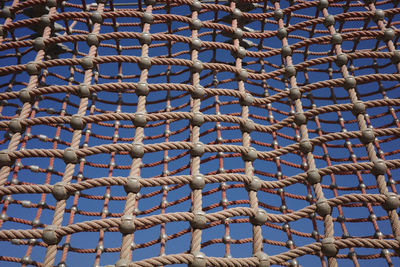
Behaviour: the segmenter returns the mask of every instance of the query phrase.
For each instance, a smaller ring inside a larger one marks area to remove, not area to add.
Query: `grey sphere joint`
[[[33,62],[29,62],[26,66],[26,71],[29,75],[33,76],[31,75],[39,75],[41,71],[41,69],[38,65],[37,63]]]
[[[190,92],[192,97],[195,99],[199,99],[203,98],[205,94],[205,90],[203,86],[202,86],[199,85],[195,86],[194,90],[193,90]]]
[[[260,226],[266,224],[264,223],[268,220],[268,216],[265,210],[261,209],[257,209],[254,215],[250,217],[250,222],[254,225]]]
[[[142,23],[152,24],[154,21],[153,15],[151,13],[147,12],[143,12],[141,19]]]
[[[39,23],[42,28],[43,26],[43,28],[52,26],[51,23],[52,25],[49,15],[45,14],[47,15],[42,15],[40,18]]]
[[[230,244],[232,241],[232,239],[230,235],[224,235],[222,238],[222,242],[225,244]],[[231,255],[225,255],[225,257],[229,258],[230,257],[231,259]]]
[[[296,76],[297,72],[295,67],[292,65],[287,65],[285,68],[285,76],[286,78],[290,78],[294,76]]]
[[[386,28],[388,29],[385,29],[383,36],[383,41],[386,42],[390,41],[394,39],[396,35],[394,30],[390,28]]]
[[[193,252],[192,254],[194,258],[193,259],[191,263],[189,263],[189,267],[206,267],[206,257],[204,253],[200,252]]]
[[[13,19],[15,18],[15,14],[16,13],[12,12],[11,13],[10,6],[6,6],[1,10],[0,14],[2,18],[9,18]]]
[[[255,130],[255,126],[254,122],[250,119],[246,119],[246,120],[241,122],[240,124],[240,128],[242,132],[250,133]]]
[[[322,179],[320,174],[319,173],[317,169],[312,169],[308,171],[307,172],[307,181],[312,185],[316,184],[321,182]]]
[[[346,54],[342,53],[338,55],[337,56],[335,62],[335,64],[339,67],[341,67],[347,64],[348,62],[348,58]]]
[[[135,230],[136,228],[134,222],[134,216],[132,215],[124,215],[121,217],[121,221],[119,225],[119,231],[124,235],[128,234],[132,234]]]
[[[129,176],[125,185],[124,184],[124,189],[127,194],[129,193],[133,193],[135,194],[139,193],[139,192],[141,188],[140,177],[130,176]]]
[[[328,28],[329,27],[334,25],[335,23],[335,19],[333,15],[329,15],[324,18],[324,23],[323,21],[324,26]]]
[[[149,91],[148,83],[144,82],[140,82],[138,83],[137,83],[135,92],[137,96],[147,96],[150,90]]]
[[[353,105],[352,113],[356,116],[360,114],[365,114],[366,110],[365,104],[361,101],[357,100],[359,101],[356,101]]]
[[[307,124],[307,118],[302,111],[300,114],[300,112],[296,112],[294,117],[294,121],[297,126],[298,126],[302,125]]]
[[[277,32],[277,36],[281,41],[283,38],[287,38],[288,34],[287,30],[285,29],[287,28],[279,28]]]
[[[150,33],[148,32],[144,32],[140,34],[139,39],[140,44],[142,45],[147,44],[145,45],[150,45],[152,41],[152,38]]]
[[[9,130],[13,133],[23,133],[25,129],[21,123],[20,119],[16,118],[13,118],[9,123],[8,128],[9,126]]]
[[[193,126],[198,126],[198,127],[202,126],[205,121],[204,118],[203,113],[199,112],[194,112],[190,120],[190,124]]]
[[[241,46],[240,45],[236,51],[231,51],[231,54],[233,57],[242,59],[245,58],[246,54],[246,49],[243,47]]]
[[[205,228],[207,224],[207,220],[204,212],[200,211],[194,213],[194,216],[190,223],[191,227],[195,229],[203,229]]]
[[[201,20],[197,19],[192,19],[190,23],[190,29],[193,30],[200,30],[202,26],[202,24]]]
[[[396,50],[392,52],[394,53],[393,54],[391,58],[391,62],[394,64],[398,64],[400,61],[400,50]]]
[[[381,9],[376,9],[373,16],[373,20],[376,22],[382,20],[384,20],[385,16],[385,12]]]
[[[89,33],[86,39],[86,44],[87,42],[88,46],[97,46],[95,47],[99,46],[99,42],[100,43],[98,39],[97,34],[91,33]]]
[[[66,164],[77,164],[79,160],[78,156],[76,155],[76,151],[74,149],[70,148],[66,148],[64,151],[63,155],[63,159]]]
[[[300,99],[302,97],[302,93],[300,91],[298,87],[292,87],[294,88],[290,88],[289,93],[289,98],[293,101]]]
[[[90,20],[91,20],[93,24],[102,24],[103,22],[103,18],[101,13],[97,11],[92,11],[94,12],[91,12],[90,16]]]
[[[239,99],[239,101],[240,105],[245,106],[250,106],[252,105],[254,101],[254,97],[250,94],[248,93],[247,92],[244,96]]]
[[[235,39],[242,39],[243,37],[243,30],[239,28],[238,28],[234,29],[234,30],[232,34],[232,38]]]
[[[145,152],[144,153],[144,148],[143,144],[139,143],[132,143],[131,151],[130,152],[130,156],[133,158],[141,158],[143,157]]]
[[[281,55],[284,57],[291,56],[292,54],[292,50],[289,45],[284,45],[283,47],[282,45],[281,51]]]
[[[253,176],[251,181],[250,182],[245,184],[245,187],[247,191],[256,191],[260,190],[262,186],[261,181],[257,176]]]
[[[289,266],[292,267],[299,267],[298,261],[295,259],[293,259],[289,261]]]
[[[94,64],[92,58],[88,56],[85,57],[81,59],[80,64],[84,70],[89,70],[93,68],[94,66]]]
[[[331,214],[332,210],[331,206],[328,203],[326,199],[321,199],[317,201],[316,206],[316,212],[322,217],[324,217]]]
[[[36,219],[32,220],[32,226],[36,227],[40,227],[41,225],[41,223],[39,219]]]
[[[343,42],[343,38],[342,38],[341,34],[337,33],[333,33],[335,34],[332,34],[331,40],[331,44],[333,45],[337,45],[342,43]]]
[[[34,41],[33,46],[36,52],[37,51],[44,50],[46,47],[44,40],[44,38],[42,37],[37,37]]]
[[[1,214],[0,216],[0,220],[4,221],[3,222],[8,220],[10,218],[6,215],[8,214],[3,213],[5,214]],[[8,198],[5,199],[9,202],[12,202],[13,199],[11,198],[6,199]],[[19,243],[19,239],[17,239],[18,241]]]
[[[360,141],[364,144],[364,145],[373,142],[375,140],[375,136],[373,130],[370,128],[368,128],[361,131]]]
[[[197,38],[192,38],[191,43],[189,45],[191,50],[195,50],[200,51],[202,46],[202,42],[199,38],[195,37]]]
[[[299,146],[299,150],[304,154],[305,154],[309,153],[313,151],[313,145],[310,141],[309,139],[304,139],[300,141]]]
[[[53,196],[57,201],[64,200],[68,199],[69,195],[67,190],[66,189],[66,184],[63,182],[59,182],[55,184],[54,184],[52,188],[52,194]]]
[[[261,267],[270,267],[270,261],[269,256],[265,253],[261,251],[258,252],[253,255],[253,256],[257,258],[259,260],[259,264],[256,266]]]
[[[3,150],[1,151],[0,152],[0,167],[7,166],[12,166],[14,162],[14,161],[9,155],[7,150]]]
[[[29,256],[25,256],[21,258],[21,263],[22,263],[27,265],[32,263],[32,261],[30,257]]]
[[[390,251],[387,249],[382,249],[381,254],[382,257],[384,257],[389,254],[390,254]]]
[[[137,63],[140,69],[142,70],[146,69],[150,69],[152,65],[151,62],[150,58],[146,56],[144,57],[140,57],[138,63]]]
[[[192,62],[191,71],[194,73],[201,73],[203,69],[203,66],[201,61],[199,60],[195,60]]]
[[[192,190],[200,190],[204,188],[205,184],[205,180],[203,175],[201,174],[194,174],[196,175],[192,175],[192,180],[191,180],[189,185]]]
[[[356,84],[356,81],[354,77],[353,76],[349,76],[345,78],[344,77],[344,82],[343,87],[347,90],[354,88],[355,88]]]
[[[334,243],[334,238],[325,238],[320,242],[322,243],[321,250],[324,255],[328,257],[333,257],[337,255],[338,251]]]
[[[61,240],[61,238],[57,236],[56,232],[54,231],[58,228],[56,226],[52,225],[48,225],[48,226],[44,228],[42,236],[42,241],[48,245],[54,245],[58,244]]]
[[[248,75],[249,75],[247,71],[248,70],[242,69],[239,71],[240,72],[236,74],[236,78],[241,81],[246,81],[248,79]]]
[[[257,159],[258,157],[256,149],[255,149],[251,147],[246,150],[248,151],[244,151],[242,154],[242,159],[245,161],[251,161],[251,162]]]
[[[202,7],[202,5],[200,1],[196,0],[194,0],[191,4],[190,8],[191,12],[195,12],[195,11],[197,12],[201,11]]]
[[[376,176],[380,175],[384,175],[386,173],[387,169],[387,167],[385,163],[382,159],[379,159],[373,162],[373,166],[371,170],[372,174],[374,174]]]
[[[242,13],[240,9],[236,8],[235,8],[232,13],[232,18],[235,19],[240,19],[242,15]]]
[[[385,210],[396,210],[400,205],[400,201],[397,194],[392,192],[389,192],[384,195],[386,195],[386,199],[382,206]]]
[[[142,112],[136,112],[132,122],[135,127],[145,127],[147,123],[146,113]]]
[[[287,240],[286,243],[286,247],[290,249],[293,245],[294,247],[294,242],[291,240]]]
[[[329,1],[327,0],[319,0],[318,7],[320,9],[328,8],[329,6]]]
[[[70,121],[70,125],[73,130],[83,130],[86,126],[86,124],[81,115],[76,114],[72,116]]]
[[[274,11],[274,15],[273,15],[275,20],[277,21],[283,18],[284,17],[284,13],[282,9],[277,9]]]
[[[318,231],[314,230],[315,231],[311,231],[313,232],[311,233],[313,238],[316,239],[320,238],[318,237],[320,236]]]
[[[200,142],[195,142],[191,150],[190,151],[191,156],[194,157],[201,157],[205,152],[205,148],[204,144]]]
[[[90,96],[90,92],[88,84],[82,83],[78,86],[78,94],[80,98],[88,98]]]

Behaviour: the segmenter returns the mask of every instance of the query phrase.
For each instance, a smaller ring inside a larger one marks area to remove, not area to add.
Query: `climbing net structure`
[[[400,135],[399,109],[400,50],[396,50],[399,36],[400,12],[399,1],[379,0],[352,1],[320,0],[316,1],[202,0],[89,1],[81,0],[5,0],[0,3],[0,128],[2,132],[0,140],[0,266],[145,266],[188,265],[194,267],[225,266],[399,266],[400,240],[399,201]]]

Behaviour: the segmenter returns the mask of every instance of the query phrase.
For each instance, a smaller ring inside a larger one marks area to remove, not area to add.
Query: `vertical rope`
[[[325,238],[333,238],[334,234],[332,215],[328,214],[324,218],[324,232]],[[316,165],[314,159],[312,151],[305,154],[308,168],[310,170],[316,169]],[[314,186],[314,191],[317,201],[320,201],[324,199],[324,194],[320,183],[316,183]],[[309,139],[308,136],[308,130],[306,124],[300,124],[300,131],[301,141],[305,141]],[[297,112],[301,114],[303,113],[303,108],[302,104],[301,99],[294,100],[294,104]],[[288,78],[290,83],[291,88],[296,88],[297,86],[296,73]],[[330,267],[334,267],[338,265],[335,257],[328,257],[328,263]],[[285,59],[285,66],[293,66],[292,55],[287,55]],[[282,46],[288,46],[288,41],[286,36],[281,37]],[[284,28],[284,22],[282,17],[278,21],[278,28]],[[280,5],[279,2],[275,2],[275,10],[280,9]]]
[[[52,225],[57,226],[61,226],[65,210],[66,204],[66,200],[59,200],[57,202],[52,221]],[[43,265],[46,267],[49,267],[53,265],[57,252],[57,245],[49,245],[47,249]],[[69,183],[72,179],[75,167],[75,164],[69,163],[66,166],[63,177],[62,178],[62,182]],[[82,130],[74,130],[70,147],[73,149],[78,149],[80,141],[82,134]],[[78,110],[76,115],[84,116],[86,112],[88,103],[88,98],[81,98]],[[87,69],[89,70],[85,70],[84,81],[85,84],[90,84],[92,77],[92,69]],[[92,45],[89,50],[88,56],[92,58],[96,55],[97,47]],[[100,32],[100,24],[94,23],[92,33],[97,34]],[[98,12],[102,13],[104,8],[104,4],[100,3],[97,10]],[[50,13],[50,18],[57,9],[53,7]]]
[[[252,225],[253,237],[253,254],[262,251],[263,243],[263,239],[262,235],[261,226],[257,225]],[[249,191],[249,197],[250,207],[253,209],[258,209],[258,204],[257,193],[254,191]],[[242,145],[247,149],[251,147],[251,140],[250,133],[242,130]],[[244,161],[244,174],[250,177],[254,175],[253,165],[251,161]],[[247,121],[249,117],[249,108],[245,103],[241,108],[241,118],[246,121]],[[238,90],[244,98],[246,94],[245,83],[242,79],[238,79]],[[237,52],[239,50],[241,37],[233,35],[233,42],[234,48]],[[235,66],[237,71],[241,71],[242,67],[242,60],[238,55],[235,60]],[[238,20],[237,16],[232,16],[232,27],[234,31],[239,29],[238,24]],[[235,1],[231,1],[230,4],[231,12],[234,13],[236,8],[236,4]]]
[[[120,258],[121,259],[132,260],[132,244],[134,237],[134,233],[128,234],[122,236],[122,240]],[[136,194],[131,192],[127,194],[127,196],[123,214],[126,215],[135,215],[134,211],[137,205],[136,200]],[[142,158],[133,158],[130,170],[129,175],[132,176],[140,177],[140,167],[142,163]],[[137,114],[146,112],[146,95],[142,95],[138,96],[137,109]],[[136,126],[134,138],[134,143],[142,144],[144,137],[144,128]],[[147,83],[148,75],[148,69],[144,68],[141,71],[139,82],[142,83]],[[149,51],[149,44],[142,44],[141,57],[143,58],[148,57]],[[150,24],[144,21],[143,28],[143,33],[150,31]],[[145,11],[146,13],[151,14],[153,9],[152,5],[147,5]]]
[[[194,214],[202,211],[202,189],[192,189],[192,211]],[[192,253],[200,251],[201,247],[201,237],[202,229],[192,229],[192,234],[191,239],[190,250]],[[200,166],[201,156],[192,156],[190,163],[190,171],[192,176],[200,174]],[[200,136],[200,126],[196,125],[192,125],[190,135],[194,147],[199,142]],[[201,100],[200,98],[196,98],[196,99],[191,96],[191,113],[194,114],[200,112]],[[191,79],[193,87],[196,88],[200,86],[200,74],[193,69],[191,72]],[[195,49],[191,49],[191,59],[194,64],[198,58],[198,51]],[[193,9],[191,18],[193,23],[198,20],[198,11]],[[198,37],[198,31],[196,27],[192,27],[191,34],[192,40]]]
[[[397,213],[392,211],[388,211],[390,222],[392,226],[394,236],[400,236],[400,224]],[[378,188],[380,193],[384,195],[388,193],[388,189],[387,189],[384,175],[377,175],[376,177]],[[371,142],[365,145],[369,160],[372,162],[374,162],[378,160],[373,143]],[[366,130],[367,128],[365,121],[364,114],[359,114],[356,116],[359,129],[362,131]],[[355,104],[358,100],[355,86],[348,89],[348,93],[352,104]],[[343,64],[340,69],[344,79],[349,78],[348,70],[346,64]],[[337,56],[343,54],[340,42],[334,46],[334,50]],[[390,39],[387,44],[389,51],[393,52],[394,50],[393,42]],[[331,35],[335,34],[336,31],[333,25],[329,25],[328,29]],[[322,8],[322,14],[326,17],[330,16],[327,8]],[[381,30],[385,31],[385,26],[381,20],[377,23]],[[369,4],[372,11],[375,11],[375,8],[373,4]],[[400,64],[397,64],[398,72],[400,69]]]
[[[11,138],[8,145],[8,151],[16,151],[20,141],[21,137],[21,133],[14,133]],[[32,106],[30,102],[25,102],[19,115],[19,119],[24,119],[28,117],[31,112]],[[0,168],[0,186],[3,186],[6,181],[9,174],[10,174],[11,168],[6,166]],[[30,89],[37,87],[39,78],[38,75],[31,75],[26,89],[29,92]],[[42,61],[46,52],[43,49],[38,51],[33,62],[38,63]],[[42,36],[44,39],[50,37],[51,29],[50,27],[45,27]],[[49,15],[57,14],[56,8],[50,8]],[[12,18],[7,18],[5,22],[4,27],[11,23]],[[12,7],[18,4],[18,1],[14,1]],[[0,39],[0,44],[2,40],[4,40]]]

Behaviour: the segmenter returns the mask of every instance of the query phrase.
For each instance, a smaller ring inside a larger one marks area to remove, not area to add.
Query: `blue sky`
[[[44,184],[49,158],[24,158],[22,162],[23,168],[16,174],[20,182]],[[352,236],[371,236],[375,233],[371,222],[352,222],[351,219],[368,218],[367,207],[343,208],[344,216],[349,220],[344,224]],[[105,186],[83,191],[77,205],[78,210],[99,213],[103,210]],[[26,148],[51,148],[53,144],[50,140],[55,136],[56,128],[48,126],[36,125],[31,128],[32,138],[26,144]],[[92,163],[110,164],[110,154],[101,154],[87,157],[83,175],[87,179],[108,176],[108,167],[95,167]],[[297,210],[309,205],[307,201],[294,195],[306,196],[308,192],[305,184],[296,184],[285,188],[286,206],[291,210]],[[36,116],[50,116],[49,109],[60,112],[65,94],[47,94],[39,103],[39,111]],[[88,114],[92,104],[104,111],[114,112],[117,107],[118,93],[99,92],[96,101],[89,101]],[[299,155],[288,154],[281,157],[281,171],[285,178],[304,172],[300,169],[301,159]],[[209,184],[204,188],[203,207],[207,213],[223,210],[220,205],[211,209],[207,207],[221,201],[221,191],[215,190],[220,184]],[[96,248],[99,238],[98,232],[73,234],[70,246],[81,249]],[[139,210],[144,211],[159,206],[162,199],[162,194],[150,194],[163,188],[142,188]],[[255,160],[254,165],[257,176],[266,181],[277,180],[274,176],[278,170],[275,161]],[[227,198],[230,203],[229,208],[248,205],[233,202],[248,199],[247,191],[239,183],[228,183]],[[183,253],[190,248],[190,232],[166,242],[166,254]],[[358,186],[357,176],[353,175],[335,175],[339,195],[361,192],[350,188]],[[35,207],[25,208],[20,204],[14,203],[5,211],[9,217],[32,221],[37,211]],[[327,144],[332,164],[350,163],[350,161],[334,160],[350,157],[349,151],[335,146],[344,144],[345,140],[336,140]],[[279,196],[268,191],[258,192],[260,202],[265,203],[267,212],[280,214],[279,208],[282,204]],[[150,92],[145,110],[150,113],[165,109],[166,91]],[[390,113],[378,118],[373,116],[387,111],[387,107],[367,109],[374,129],[385,126],[394,127]],[[327,133],[342,131],[337,113],[319,114],[322,129]],[[177,111],[191,111],[187,104],[191,96],[180,91],[170,91],[171,106]],[[229,224],[231,239],[236,240],[252,237],[251,224]],[[160,227],[156,226],[149,229],[135,232],[135,242],[138,245],[160,238]],[[105,83],[116,82],[118,63],[100,65],[100,74],[107,76],[91,82]],[[82,254],[69,251],[66,262],[68,266],[75,266],[84,262],[91,266],[95,258],[95,253]],[[189,83],[190,72],[184,66],[171,66],[170,83]],[[383,98],[381,93],[377,93],[377,82],[357,86],[363,101]],[[317,107],[334,104],[329,87],[311,91]],[[127,176],[131,162],[129,155],[115,155],[116,168],[111,176]],[[221,114],[240,113],[240,106],[233,97],[220,96]],[[122,72],[125,82],[137,82],[140,71],[135,63],[121,63]],[[7,242],[0,242],[3,256],[23,257],[28,246],[17,246]],[[269,241],[287,242],[287,234],[280,229],[263,226],[263,237]],[[159,256],[160,244],[133,250],[133,260]],[[168,170],[175,175],[189,174],[189,168],[174,172],[183,166],[187,166],[191,156],[186,155],[168,164]],[[329,79],[328,74],[319,70],[329,68],[328,64],[313,66],[309,73],[309,84]],[[121,93],[123,104],[120,112],[136,112],[137,95],[130,93]],[[219,81],[217,88],[237,90],[237,81],[226,82],[235,75],[227,72],[221,72],[215,75]],[[215,123],[205,123],[201,128],[201,142],[206,143],[214,142],[216,138]],[[215,154],[207,153],[202,158],[204,162],[200,169],[200,173],[207,174],[218,171],[218,158],[206,160]],[[251,243],[231,244],[232,257],[248,257],[252,256]],[[275,120],[283,120],[292,107],[285,99],[273,104]],[[202,242],[223,238],[225,226],[219,225],[203,231]],[[296,133],[290,126],[280,130],[277,142],[282,147],[295,143],[292,138]],[[153,66],[150,70],[148,83],[167,83],[166,76],[156,75],[166,71],[168,66]],[[244,167],[241,157],[226,157],[223,161],[224,171],[233,172]],[[170,203],[189,195],[190,189],[187,185],[168,191],[166,200]],[[307,218],[289,224],[292,230],[310,234],[313,230],[312,221]],[[106,232],[103,243],[106,248],[120,247],[121,237],[120,232]],[[221,243],[207,245],[202,250],[207,256],[224,257],[225,245]],[[170,236],[188,228],[189,222],[166,223],[166,234]],[[268,79],[267,83],[269,96],[285,89],[285,84],[279,79]],[[140,173],[144,179],[162,174],[162,164],[155,166],[145,166]],[[14,116],[21,103],[17,98],[3,106],[2,116]],[[127,22],[139,22],[139,18],[119,18],[120,31],[141,32],[140,26],[123,26]],[[245,86],[248,91],[259,97],[265,93],[258,80],[248,80]],[[8,56],[16,51],[11,49],[0,52],[0,66],[19,64],[15,58]],[[214,97],[208,96],[201,103],[202,112],[206,114],[216,114]],[[342,112],[346,131],[357,131],[358,127],[351,112]],[[90,132],[105,136],[112,136],[115,128],[92,124]],[[223,130],[222,137],[230,144],[241,145],[241,141],[232,143],[228,141],[241,138],[240,130]],[[399,146],[399,141],[382,137],[381,149],[385,152],[391,152]],[[123,212],[124,201],[112,199],[108,206],[111,216]],[[379,73],[395,73],[395,69],[388,59],[378,59]],[[233,64],[234,59],[229,52],[218,48],[215,61]],[[29,79],[25,72],[17,75],[12,90],[17,91],[25,87]],[[285,247],[264,243],[264,251],[271,256],[289,250]],[[100,265],[114,264],[120,253],[101,253]],[[190,199],[167,208],[165,212],[190,211]],[[270,144],[274,140],[268,133],[252,132],[252,140]],[[399,98],[395,82],[382,82],[389,98]],[[343,88],[337,87],[333,89],[338,103],[349,103],[348,94]],[[145,136],[162,135],[165,131],[165,124],[145,128]],[[304,266],[322,264],[318,257],[309,255],[297,259]],[[145,154],[144,165],[163,160],[164,152]],[[32,229],[29,224],[6,221],[1,229]],[[316,147],[314,152],[318,169],[327,166],[321,147]],[[302,246],[314,242],[313,238],[305,238],[293,232],[292,236],[295,246]],[[70,115],[77,112],[78,96],[70,95],[66,112]],[[13,195],[14,200],[27,200],[36,205],[40,199],[39,194]],[[69,83],[64,79],[49,74],[45,81],[47,85],[64,85]],[[212,89],[213,76],[207,70],[202,72],[201,85]],[[276,37],[264,39],[263,46],[270,48],[281,48],[281,41]],[[38,261],[43,261],[45,247],[34,246],[31,258]],[[119,138],[134,138],[134,128],[123,127],[118,130]],[[187,129],[171,136],[169,141],[181,141],[189,138],[191,132]],[[260,72],[261,66],[255,58],[245,57],[244,62],[252,62],[244,68]],[[27,63],[35,57],[35,51],[23,47],[20,52],[26,51],[20,63]],[[388,221],[378,220],[379,229],[385,235],[393,234]],[[155,57],[169,54],[165,47],[150,48],[149,56]],[[90,135],[88,146],[107,144],[113,142]],[[190,15],[189,7],[182,5],[171,9],[171,14]],[[362,40],[356,49],[373,49],[376,44],[376,40]],[[68,78],[69,66],[59,66],[48,70]],[[44,209],[40,221],[44,224],[51,223],[53,210]],[[188,49],[188,44],[174,42],[171,55]],[[74,217],[74,223],[101,218],[77,213]],[[170,123],[171,131],[175,131],[188,125],[187,119]],[[122,186],[115,186],[110,189],[112,197],[126,196]],[[266,107],[249,107],[252,114],[267,117]],[[98,55],[116,55],[115,48],[100,46]],[[213,41],[210,29],[202,28],[200,32],[202,41]],[[312,52],[325,52],[330,50],[330,45],[318,45],[308,47]],[[363,173],[364,183],[368,186],[376,185],[375,177],[370,174]],[[202,51],[199,56],[200,61],[209,62],[213,56],[213,51]],[[311,138],[317,137],[315,120],[310,120],[307,125]],[[138,39],[120,39],[121,46],[139,46]],[[361,265],[385,264],[385,260],[380,258],[369,261],[358,259]],[[356,248],[358,255],[379,254],[380,250]],[[168,28],[162,24],[152,24],[151,33],[165,32]],[[7,85],[12,76],[0,76],[1,92],[6,91]],[[353,64],[357,66],[370,66],[373,59],[356,59]],[[73,134],[63,127],[60,138],[69,143]],[[55,159],[54,170],[63,172],[66,164],[60,159]],[[363,25],[362,21],[344,22],[344,28],[357,28]],[[315,6],[295,13],[315,17]],[[344,41],[342,47],[345,52],[352,52],[354,41]],[[281,66],[281,56],[277,55],[263,60]],[[24,36],[32,33],[30,29],[20,28],[15,31],[15,36]],[[141,49],[126,49],[121,54],[139,56]],[[353,149],[358,158],[367,156],[364,148],[358,147]],[[80,53],[87,53],[89,48],[85,42],[78,42],[78,48]],[[293,62],[298,64],[304,61],[303,53],[294,53]],[[200,20],[213,20],[213,11],[200,14]],[[356,71],[355,75],[364,75],[374,73],[373,69],[367,68]],[[269,151],[273,148],[252,143],[253,147],[260,151]],[[261,21],[255,21],[247,25],[256,31],[260,29]],[[83,82],[83,73],[75,72],[73,79],[78,83]],[[387,216],[381,207],[373,207],[376,216]],[[302,103],[306,111],[311,107],[311,100],[303,97]],[[343,232],[339,223],[335,222],[335,236],[341,236]],[[79,21],[73,29],[87,31],[87,26]],[[342,78],[338,68],[333,64],[333,78]],[[352,266],[352,262],[347,259],[339,259],[340,266]],[[299,72],[296,79],[300,85],[305,82],[304,73]],[[177,29],[188,24],[172,21],[171,28]],[[333,191],[325,186],[324,193],[327,198],[334,197]],[[223,42],[230,39],[218,33],[214,41]],[[165,142],[163,137],[154,140],[146,139],[145,144]],[[292,34],[308,38],[308,33],[301,29]],[[60,181],[63,176],[52,174],[51,184]],[[190,37],[190,30],[181,30],[173,33]],[[171,150],[167,154],[171,158],[185,152]],[[55,205],[53,196],[46,196],[46,204]],[[110,32],[113,27],[102,25],[101,33]],[[330,14],[341,13],[341,8],[329,8]],[[277,30],[277,24],[266,25],[265,30]],[[331,182],[329,176],[324,176],[323,185],[329,186]],[[190,60],[190,54],[186,53],[174,57]],[[290,21],[292,25],[305,19],[292,17]],[[397,159],[399,154],[387,154],[385,159]],[[323,234],[323,222],[317,221],[318,230]],[[65,213],[63,225],[68,225],[69,213]],[[268,121],[252,118],[255,122],[268,125]],[[299,42],[299,38],[289,38],[290,45]],[[141,216],[147,216],[161,213],[157,207],[153,212]],[[365,11],[364,7],[353,7],[351,11]],[[31,165],[38,165],[41,171],[33,172]],[[49,138],[44,142],[39,140],[39,135],[45,135]],[[367,193],[378,193],[377,188],[369,188]],[[273,71],[274,67],[265,65],[265,72]],[[115,45],[115,40],[108,40],[101,43]],[[334,207],[332,217],[337,218],[338,210]],[[121,125],[131,126],[131,121],[122,121]],[[73,197],[67,201],[67,208],[71,208]],[[399,170],[391,170],[392,176],[397,177]],[[153,13],[165,13],[166,9],[157,9]],[[308,59],[318,58],[322,55],[311,54]],[[399,259],[392,257],[393,265],[400,263]],[[0,262],[4,266],[18,266],[7,262]],[[66,53],[59,58],[70,58],[72,54]],[[2,142],[1,149],[7,148],[8,142]],[[57,144],[58,149],[66,148],[66,144]],[[378,46],[387,51],[384,43],[380,42]],[[218,12],[218,18],[225,16],[226,12]],[[323,25],[317,25],[316,29],[324,31]],[[339,254],[347,254],[348,250],[343,248]],[[65,11],[77,11],[77,8],[66,8]],[[258,8],[250,12],[261,13],[262,9]],[[282,0],[281,8],[287,7],[287,3]],[[393,7],[388,4],[379,8],[385,9]],[[21,14],[15,20],[27,18]],[[69,48],[73,48],[72,43],[64,43]],[[226,123],[220,123],[224,127],[234,125]],[[352,144],[359,144],[359,140],[353,139]],[[328,34],[318,32],[315,37]],[[60,250],[55,263],[59,262]],[[251,39],[254,43],[258,44],[259,40]],[[248,50],[257,51],[257,46]],[[68,3],[81,3],[75,0]],[[373,21],[368,26],[375,26]],[[152,44],[166,43],[159,41]],[[399,107],[394,107],[397,114]],[[56,21],[62,25],[64,21]]]

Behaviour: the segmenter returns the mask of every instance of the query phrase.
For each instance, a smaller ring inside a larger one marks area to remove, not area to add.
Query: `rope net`
[[[348,266],[399,266],[400,225],[397,210],[400,204],[398,190],[400,134],[399,109],[400,51],[397,50],[399,17],[398,1],[327,1],[245,1],[149,0],[133,2],[98,0],[96,4],[84,1],[30,0],[2,1],[0,36],[1,113],[0,192],[1,197],[0,234],[0,265],[15,266],[155,266],[187,264],[193,267],[214,266]]]

